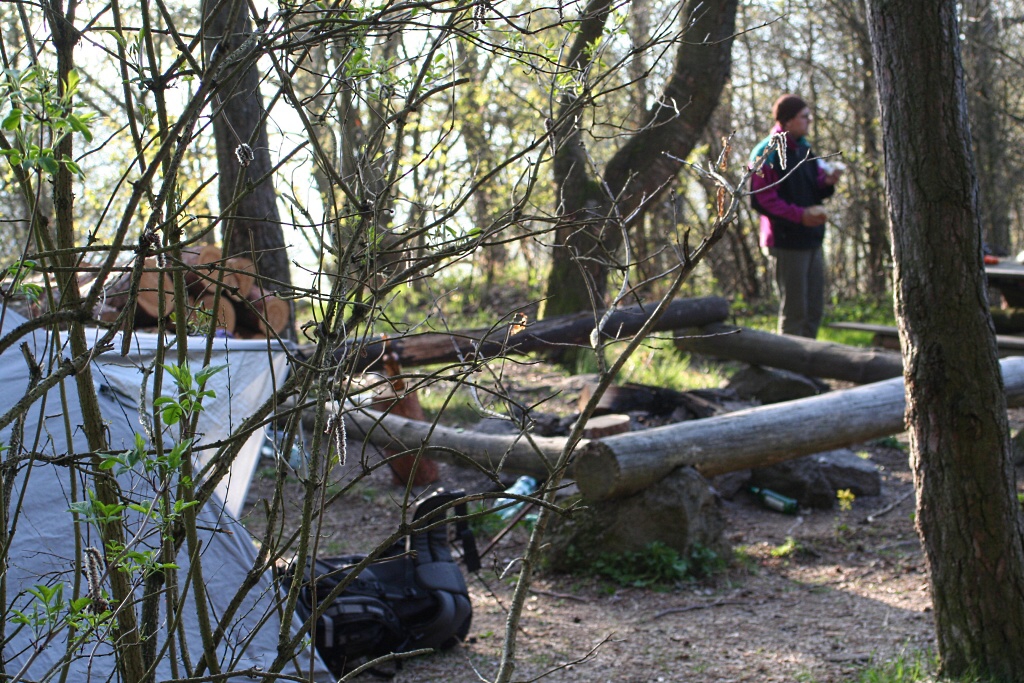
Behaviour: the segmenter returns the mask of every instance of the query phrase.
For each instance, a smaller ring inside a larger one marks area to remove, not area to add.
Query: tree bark
[[[588,500],[602,500],[629,495],[655,483],[680,466],[693,466],[706,476],[778,462],[903,432],[905,401],[902,379],[896,379],[800,400],[734,412],[725,415],[579,442],[577,461],[570,473]],[[368,441],[381,448],[415,451],[422,447],[425,456],[464,466],[478,465],[490,469],[502,460],[502,472],[545,478],[549,473],[548,463],[564,448],[566,438],[483,434],[366,410],[349,409],[344,413],[349,437]],[[1003,360],[1008,405],[1024,406],[1024,357]]]
[[[688,157],[716,107],[730,69],[737,0],[689,0],[682,12],[686,33],[677,52],[674,72],[664,91],[646,117],[647,125],[632,137],[608,162],[602,180],[595,180],[589,172],[590,164],[578,120],[582,113],[582,98],[565,99],[551,135],[558,145],[555,161],[555,173],[562,217],[556,231],[544,316],[559,315],[604,306],[609,268],[617,263],[616,253],[622,245],[625,230],[643,214],[681,168],[679,160]],[[579,33],[566,63],[571,69],[586,70],[581,60],[587,46],[600,37],[610,4],[607,0],[593,0],[586,9]]]
[[[291,283],[289,261],[273,183],[268,175],[272,170],[265,116],[259,87],[260,75],[256,66],[257,50],[245,0],[203,0],[204,50],[208,67],[218,79],[218,96],[214,98],[213,122],[219,178],[219,203],[224,214],[225,256],[245,256],[255,263],[259,286],[268,291],[287,289]],[[252,160],[244,161],[245,152],[241,145],[248,146]]]
[[[902,360],[900,355],[892,352],[860,348],[787,335],[781,335],[723,324],[712,324],[677,338],[676,345],[678,349],[712,357],[739,360],[750,364],[777,368],[815,377],[828,378],[864,384],[880,381],[900,376],[902,372]]]
[[[1007,190],[1007,151],[1013,145],[1007,138],[1002,119],[996,74],[999,51],[998,41],[999,29],[990,0],[969,0],[963,3],[964,60],[966,67],[967,94],[979,187],[981,225],[987,244],[998,254],[1008,254],[1011,245],[1010,234],[1010,194]]]
[[[464,467],[480,466],[487,473],[526,475],[542,480],[552,475],[551,469],[565,445],[566,438],[516,435],[494,435],[453,428],[366,409],[349,409],[345,411],[344,416],[348,438],[369,442],[391,454],[403,453],[414,454],[422,447],[422,456]]]
[[[931,583],[942,675],[957,677],[967,674],[1000,681],[1024,681],[1024,544],[1011,460],[1011,444],[985,288],[975,168],[971,149],[955,1],[869,0],[869,23],[878,78],[895,267],[896,300],[904,362],[913,469],[918,503],[916,521],[925,548]]]
[[[386,349],[397,355],[402,365],[408,367],[490,358],[513,353],[548,352],[569,346],[588,344],[591,333],[595,326],[595,315],[588,312],[537,321],[516,332],[512,323],[483,330],[466,330],[447,333],[433,333],[397,338],[380,338],[362,342],[354,363],[354,370],[369,367],[383,357]],[[670,330],[691,326],[700,326],[724,320],[730,314],[728,301],[719,297],[692,298],[672,301],[654,331]],[[654,310],[654,305],[639,305],[620,309],[613,313],[604,327],[605,338],[619,339],[631,336],[639,330]],[[347,345],[335,352],[340,361],[354,352],[353,346]]]

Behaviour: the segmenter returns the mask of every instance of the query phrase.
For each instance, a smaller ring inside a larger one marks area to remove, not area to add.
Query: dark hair
[[[795,117],[802,111],[809,106],[801,97],[791,94],[785,94],[778,98],[774,104],[772,110],[773,116],[775,120],[784,125],[786,122]]]

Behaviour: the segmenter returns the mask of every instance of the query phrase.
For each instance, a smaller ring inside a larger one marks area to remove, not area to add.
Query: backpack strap
[[[428,562],[453,562],[447,538],[446,527],[440,526],[428,532],[413,534],[412,547],[417,550],[417,564]],[[454,506],[455,515],[462,518],[455,522],[456,535],[463,550],[463,560],[469,572],[476,572],[482,567],[474,536],[465,517],[468,513],[466,502],[461,502]],[[420,502],[415,511],[413,518],[414,522],[445,505],[463,498],[465,493],[460,491],[436,494]]]

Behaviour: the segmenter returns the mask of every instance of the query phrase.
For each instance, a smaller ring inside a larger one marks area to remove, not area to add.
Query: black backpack
[[[425,648],[448,649],[467,636],[471,623],[472,609],[465,578],[452,556],[446,524],[425,532],[415,533],[388,549],[379,560],[367,566],[330,604],[316,621],[314,645],[331,672],[339,676],[363,662],[388,654]],[[351,568],[367,556],[348,555],[334,558],[318,558],[311,568],[308,561],[304,569],[296,612],[303,621],[309,618],[315,604],[319,604],[351,573]],[[456,522],[456,530],[463,548],[463,558],[469,571],[476,572],[480,565],[473,536],[465,521]],[[414,522],[440,507],[461,497],[462,493],[445,493],[430,497],[419,504],[413,516]],[[284,589],[288,589],[297,573],[294,563],[283,575]],[[466,515],[465,503],[454,507],[456,515]]]

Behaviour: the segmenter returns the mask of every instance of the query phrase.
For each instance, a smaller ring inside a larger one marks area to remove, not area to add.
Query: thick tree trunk
[[[917,525],[924,543],[930,573],[942,674],[956,677],[970,673],[985,679],[1024,682],[1024,547],[1020,512],[1015,490],[1005,406],[985,291],[975,175],[967,115],[954,0],[869,0],[869,22],[878,77],[896,274],[896,297],[903,349],[914,477],[918,496]]]
[[[815,377],[836,379],[861,384],[876,382],[900,376],[902,372],[902,358],[894,352],[860,348],[788,335],[782,335],[723,324],[712,324],[693,332],[687,331],[677,338],[676,347],[684,351],[689,351],[712,357],[738,360],[754,365],[772,367]]]
[[[561,220],[556,232],[544,316],[559,315],[604,306],[609,267],[617,263],[617,254],[630,221],[636,221],[667,186],[693,148],[716,107],[729,74],[737,0],[688,0],[681,14],[687,30],[677,52],[674,73],[646,119],[647,125],[631,138],[608,163],[602,181],[594,180],[589,172],[592,163],[588,157],[577,119],[581,114],[579,100],[566,100],[552,134],[558,145],[554,173],[558,182]],[[606,0],[592,0],[585,14],[581,29],[567,64],[582,71],[581,59],[588,44],[600,36],[610,3]]]
[[[272,169],[265,117],[259,87],[260,74],[256,66],[255,42],[245,0],[203,0],[204,49],[208,66],[218,76],[219,94],[214,98],[213,121],[219,177],[219,202],[225,217],[225,256],[245,256],[255,262],[259,286],[268,291],[287,289],[291,282],[288,257],[273,184],[267,175]]]

